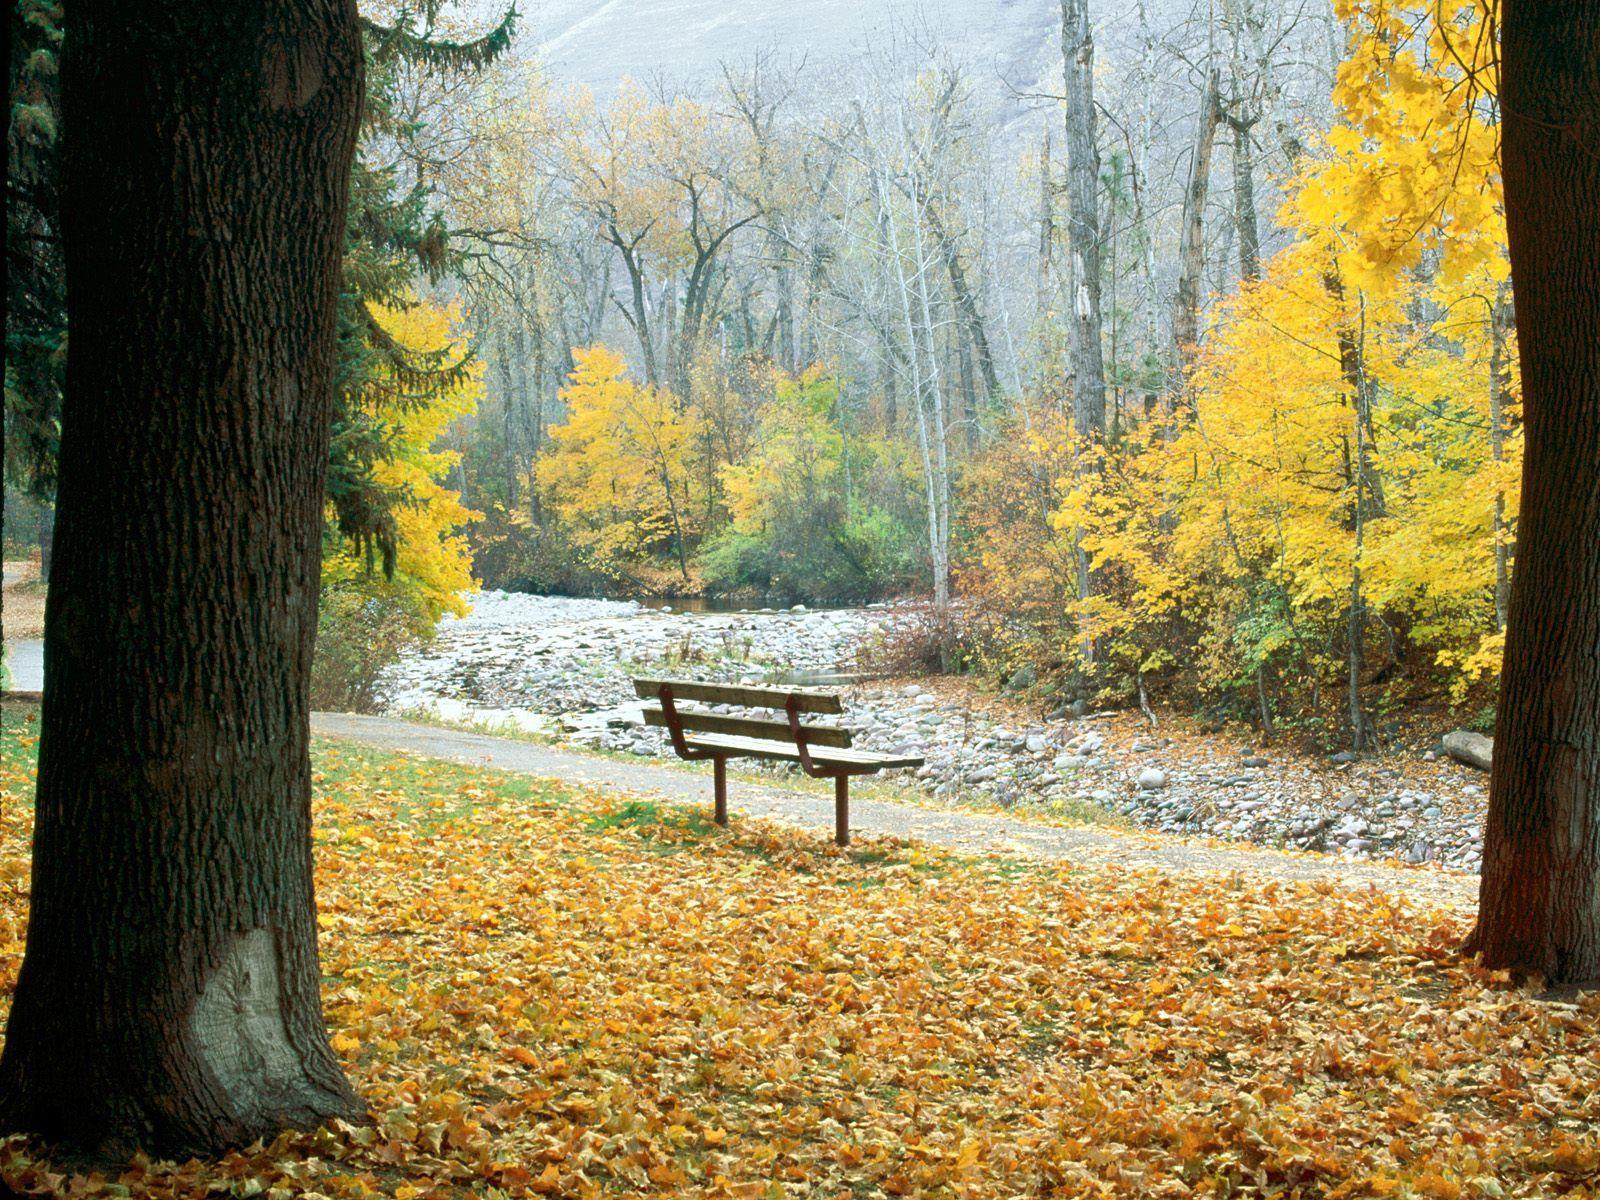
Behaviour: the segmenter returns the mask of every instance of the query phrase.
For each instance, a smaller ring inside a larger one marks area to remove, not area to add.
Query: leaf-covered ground
[[[213,1165],[135,1162],[118,1181],[54,1174],[25,1141],[0,1142],[0,1177],[26,1194],[486,1197],[1593,1196],[1600,1193],[1600,997],[1546,1003],[1452,957],[1463,930],[1455,918],[1411,910],[1372,893],[960,858],[901,843],[870,841],[849,850],[752,822],[722,833],[693,812],[325,742],[318,747],[318,873],[328,1014],[338,1052],[375,1113],[375,1124],[286,1136]],[[16,980],[25,918],[32,762],[12,730],[0,771],[0,1015]]]

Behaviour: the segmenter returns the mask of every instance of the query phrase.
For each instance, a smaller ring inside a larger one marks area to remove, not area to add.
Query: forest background
[[[561,83],[509,16],[470,20],[450,8],[369,8],[369,99],[349,218],[317,687],[323,706],[369,705],[379,674],[475,584],[577,594],[721,595],[754,603],[842,604],[909,596],[919,604],[895,666],[970,670],[1070,699],[1199,707],[1364,748],[1380,738],[1389,711],[1430,700],[1485,719],[1492,710],[1514,556],[1520,452],[1514,342],[1498,169],[1493,32],[1485,5],[1340,1],[1285,11],[1259,0],[1140,4],[1116,15],[1069,0],[1051,8],[1039,72],[1010,75],[930,22],[906,19],[833,61],[778,43],[688,79],[625,79],[599,93]],[[12,13],[5,534],[8,558],[47,537],[65,344],[54,208],[56,5],[27,1]]]

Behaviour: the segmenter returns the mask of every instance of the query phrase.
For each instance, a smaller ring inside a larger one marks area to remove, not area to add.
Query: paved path
[[[851,826],[856,831],[914,838],[969,853],[1007,852],[1043,859],[1187,872],[1234,874],[1368,887],[1454,908],[1471,907],[1477,895],[1477,877],[1432,869],[1411,869],[1232,845],[1207,844],[1171,836],[1055,826],[1003,816],[852,797]],[[317,712],[312,721],[314,734],[432,757],[555,778],[568,782],[710,806],[710,772],[641,761],[620,760],[527,742],[417,724],[390,718]],[[802,828],[832,832],[834,818],[831,791],[824,783],[802,790],[736,780],[730,780],[731,809]]]
[[[43,689],[43,642],[35,640],[6,641],[7,656],[7,666],[11,673],[11,689],[19,691],[38,691]]]

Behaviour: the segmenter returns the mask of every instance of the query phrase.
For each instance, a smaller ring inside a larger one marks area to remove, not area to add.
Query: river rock
[[[1009,677],[1005,686],[1007,691],[1014,692],[1024,691],[1034,686],[1038,680],[1037,670],[1030,664],[1022,667]]]
[[[1141,771],[1137,779],[1138,788],[1145,791],[1155,791],[1164,788],[1167,782],[1167,775],[1160,769],[1152,767]]]
[[[1457,730],[1446,734],[1441,741],[1444,752],[1453,759],[1464,764],[1486,771],[1490,771],[1492,762],[1493,738],[1466,730]]]

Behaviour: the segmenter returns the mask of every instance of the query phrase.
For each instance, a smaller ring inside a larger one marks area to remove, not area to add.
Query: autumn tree
[[[482,515],[466,508],[453,484],[461,454],[447,445],[451,425],[474,414],[483,389],[483,364],[466,356],[459,306],[412,300],[397,308],[374,306],[371,311],[380,331],[408,363],[438,365],[416,372],[391,366],[369,378],[360,404],[386,434],[385,456],[373,464],[371,485],[398,499],[392,507],[393,568],[389,571],[376,570],[366,546],[339,536],[335,525],[325,538],[318,637],[312,677],[312,703],[318,710],[365,711],[375,706],[380,676],[405,649],[428,639],[443,613],[466,614],[463,595],[473,587],[472,562],[463,529]]]
[[[677,229],[673,185],[654,171],[651,159],[652,132],[661,124],[644,92],[630,81],[625,81],[608,109],[601,114],[588,94],[579,96],[565,128],[558,136],[559,169],[567,176],[575,202],[593,223],[596,236],[615,249],[625,271],[628,289],[626,301],[612,300],[638,340],[648,385],[665,382],[652,294],[658,265],[671,256]]]
[[[602,345],[575,351],[575,368],[562,396],[568,419],[550,430],[553,449],[539,464],[538,478],[558,511],[579,530],[579,542],[598,568],[612,573],[642,558],[651,547],[668,546],[682,580],[688,582],[692,510],[690,457],[698,437],[693,415],[683,413],[672,394],[629,380],[621,357]]]
[[[731,517],[728,528],[708,543],[701,555],[702,570],[708,582],[728,590],[751,589],[779,597],[812,597],[834,602],[863,602],[910,581],[917,565],[910,548],[916,543],[902,516],[910,507],[899,493],[907,482],[891,447],[881,439],[851,436],[840,380],[817,367],[796,378],[775,373],[771,397],[760,407],[758,427],[748,452],[719,470]]]
[[[363,109],[363,132],[353,167],[338,320],[338,353],[327,488],[333,522],[342,538],[391,574],[395,571],[406,492],[382,479],[396,449],[384,405],[401,394],[420,404],[458,392],[470,370],[469,356],[412,348],[388,334],[379,313],[413,305],[413,285],[419,278],[433,284],[459,269],[463,256],[428,181],[438,152],[429,145],[431,112],[422,112],[416,96],[417,77],[439,85],[474,77],[508,48],[514,24],[514,8],[479,38],[445,41],[438,24],[444,0],[427,0],[413,9],[401,9],[394,24],[364,23],[369,78]]]
[[[452,216],[459,230],[452,241],[465,248],[458,266],[476,349],[486,365],[483,402],[465,427],[460,475],[485,518],[472,527],[474,564],[487,579],[551,582],[568,591],[585,585],[573,571],[581,569],[544,506],[544,490],[534,485],[538,461],[550,449],[547,428],[561,417],[558,391],[573,367],[572,349],[596,342],[613,297],[615,248],[595,236],[591,211],[574,201],[562,157],[553,151],[567,134],[568,119],[543,78],[513,72],[510,64],[488,74],[471,137],[446,174]]]
[[[329,1048],[321,1008],[311,871],[307,685],[314,633],[344,220],[362,97],[363,41],[353,6],[318,0],[285,0],[256,9],[220,4],[68,5],[62,81],[65,156],[62,185],[70,355],[60,460],[58,556],[46,612],[46,672],[28,941],[0,1060],[0,1128],[32,1132],[92,1153],[205,1154],[326,1118],[363,1112]]]
[[[1103,652],[1092,681],[1109,696],[1139,697],[1141,677],[1171,677],[1230,702],[1270,731],[1277,715],[1325,720],[1339,680],[1349,742],[1366,733],[1377,686],[1416,670],[1464,700],[1494,676],[1501,643],[1496,599],[1518,525],[1519,402],[1511,377],[1517,344],[1504,327],[1504,233],[1493,105],[1462,101],[1474,48],[1486,44],[1470,11],[1440,26],[1399,7],[1347,6],[1350,40],[1335,92],[1338,122],[1303,146],[1276,225],[1295,239],[1261,266],[1261,277],[1213,304],[1211,327],[1188,375],[1189,406],[1174,419],[1133,414],[1103,453],[1104,471],[1072,470],[1074,446],[1046,395],[1024,398],[1006,443],[980,454],[965,503],[983,534],[964,577],[1009,614],[1028,612],[1037,660],[1070,670],[1059,617],[1078,597],[1040,577],[1042,562],[1059,561],[1077,535],[1104,585],[1076,608]]]
[[[650,147],[652,172],[671,188],[673,224],[670,244],[673,264],[682,271],[681,301],[676,305],[671,386],[683,401],[692,400],[692,369],[695,353],[717,311],[724,278],[720,270],[731,237],[757,220],[763,211],[752,190],[737,186],[752,166],[751,142],[744,124],[720,119],[705,105],[680,97],[657,106],[652,115]]]
[[[1516,568],[1512,583],[1477,929],[1469,942],[1488,966],[1537,973],[1554,985],[1600,982],[1600,335],[1600,152],[1600,9],[1552,0],[1507,0],[1501,31],[1501,144],[1526,440]]]

